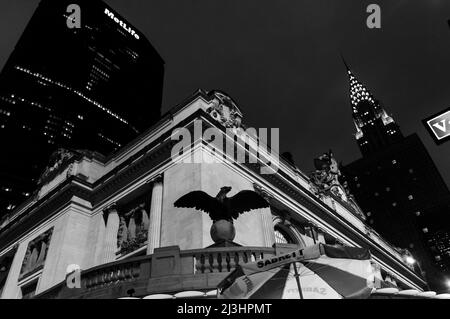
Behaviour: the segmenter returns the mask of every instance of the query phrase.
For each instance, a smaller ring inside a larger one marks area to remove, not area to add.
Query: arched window
[[[272,216],[273,222],[274,242],[277,244],[293,244],[298,245],[301,247],[306,247],[306,243],[302,237],[302,233],[299,228],[300,227],[293,222],[287,222],[279,216],[274,215]]]
[[[275,226],[274,232],[275,234],[275,241],[276,243],[285,244],[294,244],[295,242],[290,234],[279,226]]]

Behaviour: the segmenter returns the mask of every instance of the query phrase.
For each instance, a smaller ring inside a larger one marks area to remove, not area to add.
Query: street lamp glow
[[[415,259],[413,257],[409,256],[406,257],[406,262],[409,264],[413,264],[415,263]]]
[[[447,279],[446,284],[450,289],[450,279]]]

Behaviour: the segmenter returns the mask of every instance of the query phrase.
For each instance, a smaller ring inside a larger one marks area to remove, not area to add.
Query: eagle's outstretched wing
[[[261,196],[255,192],[250,190],[243,190],[238,193],[232,197],[229,198],[230,212],[232,218],[237,219],[240,214],[254,209],[263,208],[269,207],[269,203]]]
[[[202,191],[193,191],[185,195],[184,195],[174,202],[174,206],[180,208],[194,208],[198,210],[204,211],[210,215],[211,219],[215,220],[218,214],[223,214],[225,208],[223,204],[222,204],[215,198]]]

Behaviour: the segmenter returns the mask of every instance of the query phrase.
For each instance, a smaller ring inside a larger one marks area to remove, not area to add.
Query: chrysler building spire
[[[388,115],[380,103],[363,83],[358,80],[351,70],[343,57],[341,57],[346,68],[349,79],[349,89],[350,103],[352,107],[352,114],[356,130],[355,136],[361,151],[365,155],[376,151],[396,141],[402,134],[392,117]]]
[[[368,89],[360,82],[352,72],[345,60],[343,56],[341,56],[344,64],[346,68],[349,79],[350,87],[350,101],[353,109],[353,113],[357,113],[357,107],[359,103],[363,101],[367,101],[371,103],[376,107],[378,106],[375,99]]]

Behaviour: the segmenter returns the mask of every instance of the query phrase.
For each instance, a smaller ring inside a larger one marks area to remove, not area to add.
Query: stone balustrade
[[[132,294],[130,290],[134,291],[134,296],[141,296],[153,293],[174,293],[186,290],[208,290],[215,289],[218,283],[223,279],[240,264],[265,258],[276,254],[277,248],[265,247],[231,247],[198,249],[181,251],[177,245],[163,248],[156,248],[154,254],[131,258],[101,265],[81,272],[80,277],[80,288],[69,288],[65,281],[35,296],[37,298],[116,298],[125,297]]]
[[[90,289],[101,286],[123,282],[128,281],[132,281],[140,277],[141,271],[141,265],[149,265],[143,260],[134,260],[109,264],[105,267],[101,267],[88,272],[82,276],[82,287]]]
[[[263,249],[265,248],[239,247],[225,249],[221,248],[215,248],[196,250],[190,250],[183,253],[194,257],[195,273],[199,273],[230,272],[235,269],[238,264],[243,263],[252,262],[256,260],[275,255],[275,252],[273,248]]]

